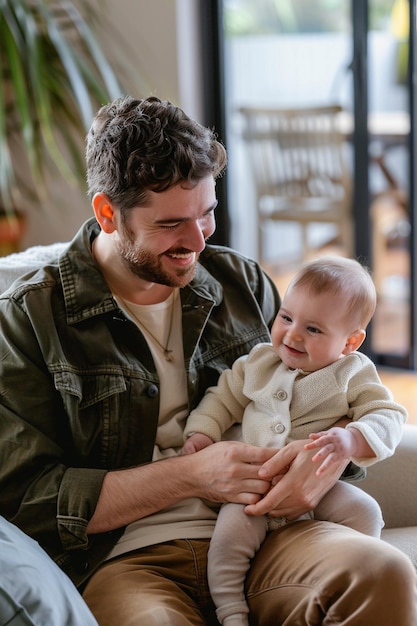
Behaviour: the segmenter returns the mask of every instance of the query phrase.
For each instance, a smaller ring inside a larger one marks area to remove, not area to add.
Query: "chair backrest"
[[[344,136],[339,127],[338,118],[342,109],[337,105],[298,109],[252,108],[245,107],[240,109],[245,122],[243,136],[248,145],[258,198],[265,196],[280,196],[297,200],[320,198],[342,201],[350,194],[350,176],[345,165],[344,148]]]

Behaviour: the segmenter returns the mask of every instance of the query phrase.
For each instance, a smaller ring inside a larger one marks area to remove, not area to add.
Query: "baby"
[[[353,460],[357,465],[365,467],[392,455],[401,438],[403,425],[407,417],[405,409],[393,401],[391,392],[382,385],[374,365],[365,355],[357,351],[366,337],[366,329],[376,308],[376,291],[369,273],[359,262],[350,259],[326,257],[304,265],[291,281],[271,331],[272,344],[259,344],[247,355],[238,359],[231,369],[223,372],[216,387],[209,388],[200,404],[189,416],[184,433],[186,439],[181,453],[192,453],[220,440],[224,432],[235,423],[242,423],[242,440],[253,445],[281,448],[294,439],[309,439],[304,448],[317,450],[312,460],[318,464],[317,474],[324,472],[333,464]],[[248,626],[244,583],[249,564],[268,532],[287,521],[268,517],[246,515],[243,505],[225,504],[221,508],[210,545],[208,568],[209,582],[219,621],[227,626]],[[376,501],[355,486],[339,481],[326,495],[312,513],[313,518],[343,524],[378,538],[383,525],[382,514]]]

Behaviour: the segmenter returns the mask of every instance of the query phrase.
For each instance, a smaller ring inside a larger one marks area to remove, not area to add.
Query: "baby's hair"
[[[325,257],[303,264],[290,283],[288,289],[296,287],[305,287],[315,295],[326,293],[331,293],[345,297],[346,301],[346,313],[352,317],[352,321],[360,328],[365,329],[370,321],[375,311],[377,300],[376,290],[368,268],[355,260],[341,257]]]

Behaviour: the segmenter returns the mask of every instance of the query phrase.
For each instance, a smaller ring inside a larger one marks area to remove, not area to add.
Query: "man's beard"
[[[194,263],[186,268],[177,270],[175,274],[169,273],[163,269],[160,257],[138,247],[127,237],[118,242],[118,251],[124,264],[130,272],[145,281],[173,287],[183,287],[189,283],[195,275],[196,271],[198,254]],[[189,253],[190,250],[178,249],[170,251],[173,253]]]

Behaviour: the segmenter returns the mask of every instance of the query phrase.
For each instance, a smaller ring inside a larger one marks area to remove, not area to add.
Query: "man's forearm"
[[[258,468],[274,455],[277,450],[252,446],[239,442],[218,442],[193,454],[177,456],[131,469],[110,472],[105,476],[96,509],[86,529],[89,534],[104,532],[122,527],[134,521],[145,517],[188,497],[199,497],[218,502],[235,502],[243,504],[254,504],[270,489],[270,482],[258,476]]]
[[[104,479],[102,488],[95,511],[89,522],[87,529],[88,534],[105,532],[122,527],[136,520],[143,518],[184,498],[194,495],[195,487],[192,482],[187,480],[187,476],[191,475],[189,466],[191,461],[186,457],[175,457],[151,463],[130,469],[108,472]]]

